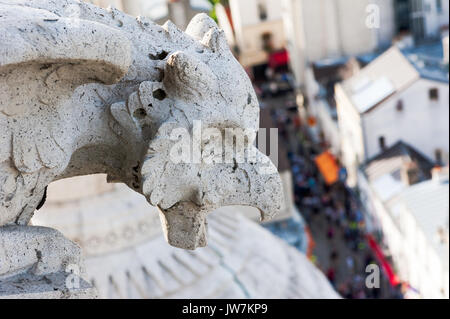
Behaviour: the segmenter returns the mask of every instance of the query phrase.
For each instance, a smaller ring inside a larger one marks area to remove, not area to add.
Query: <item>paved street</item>
[[[293,94],[288,94],[281,97],[262,100],[263,107],[270,108],[273,119],[279,129],[279,141],[288,151],[294,184],[296,204],[308,224],[315,244],[312,259],[328,278],[344,298],[392,298],[399,295],[391,287],[381,272],[381,289],[365,289],[366,265],[376,262],[366,243],[362,216],[357,202],[346,187],[341,183],[328,187],[323,181],[313,160],[316,155],[325,150],[319,145],[312,143],[303,127],[299,125],[298,113],[295,107]]]

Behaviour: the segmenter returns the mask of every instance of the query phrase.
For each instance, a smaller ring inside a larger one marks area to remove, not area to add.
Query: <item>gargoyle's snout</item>
[[[163,26],[173,39],[179,38],[192,43],[192,47],[185,47],[179,51],[173,50],[164,61],[164,74],[162,82],[158,84],[165,92],[164,101],[153,100],[155,86],[141,86],[138,97],[145,102],[147,116],[152,119],[152,126],[157,128],[156,135],[152,133],[141,171],[142,191],[149,203],[159,208],[166,238],[171,245],[189,250],[206,245],[206,214],[220,207],[237,205],[252,206],[259,209],[263,220],[271,218],[280,210],[283,200],[283,191],[280,177],[275,166],[253,146],[259,126],[259,109],[256,96],[249,78],[229,49],[224,32],[220,30],[212,19],[204,14],[195,17],[187,28],[188,38],[170,23]]]
[[[203,207],[199,206],[192,202],[181,202],[166,210],[159,208],[161,224],[163,228],[165,238],[170,245],[180,248],[193,250],[200,247],[205,247],[207,244],[207,220],[206,218],[208,210]]]
[[[153,196],[145,187],[144,192],[152,205],[158,206],[162,224],[167,242],[173,246],[186,249],[193,249],[206,246],[207,242],[207,224],[206,217],[208,213],[220,207],[241,205],[254,207],[260,209],[262,221],[272,218],[280,209],[283,201],[283,190],[281,180],[276,168],[267,157],[255,149],[256,157],[254,161],[247,161],[243,163],[204,165],[181,166],[186,173],[175,174],[175,178],[171,178],[172,174],[166,175],[166,187],[160,198]],[[172,172],[177,170],[176,165],[168,169]]]

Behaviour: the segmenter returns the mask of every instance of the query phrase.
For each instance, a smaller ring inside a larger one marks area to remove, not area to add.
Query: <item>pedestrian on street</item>
[[[330,241],[331,240],[334,238],[334,229],[332,225],[330,225],[327,232],[327,237]]]
[[[346,258],[346,264],[348,269],[350,273],[353,273],[354,271],[354,258],[350,255],[349,254]]]

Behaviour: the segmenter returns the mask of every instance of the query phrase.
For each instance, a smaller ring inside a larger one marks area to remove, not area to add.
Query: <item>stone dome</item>
[[[87,278],[97,289],[100,298],[339,298],[324,276],[304,255],[240,213],[238,206],[220,208],[208,216],[209,242],[208,247],[190,251],[171,247],[166,242],[160,227],[158,211],[147,203],[144,197],[121,185],[106,185],[103,180],[105,176],[98,175],[60,181],[50,185],[47,204],[33,218],[33,225],[43,225],[55,228],[80,245],[84,253]]]

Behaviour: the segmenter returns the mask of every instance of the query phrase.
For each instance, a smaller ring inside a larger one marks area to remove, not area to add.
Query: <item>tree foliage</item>
[[[228,5],[228,0],[208,0],[212,5],[213,7],[209,14],[216,22],[218,22],[217,20],[216,9],[216,5],[220,3],[226,6]]]

